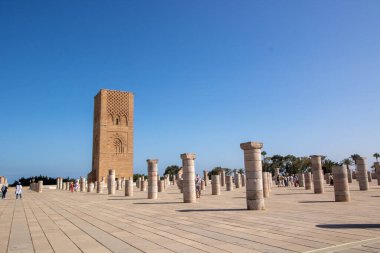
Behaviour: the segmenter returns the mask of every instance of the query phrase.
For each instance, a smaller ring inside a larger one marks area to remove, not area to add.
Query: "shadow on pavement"
[[[329,203],[334,202],[336,201],[331,201],[327,200],[325,201],[299,201],[299,203]]]
[[[179,212],[207,212],[224,211],[248,211],[245,207],[244,209],[242,208],[235,208],[231,209],[190,209],[176,210]]]
[[[180,204],[184,202],[144,202],[142,203],[134,203],[132,204],[143,205],[147,205],[154,204],[158,205],[163,204]]]
[[[361,229],[374,228],[378,229],[380,228],[380,224],[323,224],[319,225],[317,225],[315,226],[321,228],[338,229]]]

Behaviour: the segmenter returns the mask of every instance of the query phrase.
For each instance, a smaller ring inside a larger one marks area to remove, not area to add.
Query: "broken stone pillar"
[[[40,192],[40,194],[43,190],[43,181],[41,180],[39,181],[38,182],[38,192]]]
[[[196,199],[195,178],[195,174],[194,161],[196,157],[196,155],[191,153],[185,153],[180,156],[182,160],[183,174],[182,173],[183,181],[182,180],[183,197],[184,203],[196,203]]]
[[[86,184],[86,180],[85,179],[81,177],[80,180],[80,192],[85,192],[86,190],[86,186],[85,188]]]
[[[121,185],[122,181],[121,183],[121,178],[118,178],[116,182],[116,190],[121,190],[122,189]]]
[[[245,174],[240,174],[241,180],[241,187],[245,187],[246,181],[247,180]]]
[[[305,178],[303,173],[299,173],[298,175],[297,173],[297,176],[299,180],[299,187],[304,187],[305,185]]]
[[[262,172],[262,176],[263,188],[263,196],[264,198],[268,198],[269,196],[269,191],[268,180],[268,176],[267,172]]]
[[[241,187],[241,178],[239,173],[235,173],[234,182],[235,180],[235,188],[237,189]]]
[[[352,178],[356,180],[357,180],[356,171],[353,171],[352,174]]]
[[[261,159],[261,149],[263,146],[263,144],[258,142],[248,142],[240,144],[241,149],[244,150],[244,159],[245,173],[247,178],[246,183],[246,190],[247,210],[261,210],[265,209],[264,199],[263,192],[262,164]]]
[[[212,187],[212,195],[220,195],[220,175],[214,175],[210,176],[212,177],[212,183],[211,181]]]
[[[205,190],[205,182],[203,179],[201,182],[201,189],[202,191]]]
[[[97,191],[98,181],[95,181],[94,186],[94,191]]]
[[[368,182],[372,182],[372,176],[371,172],[367,171],[368,177]]]
[[[225,185],[225,171],[226,170],[222,169],[219,174],[220,176],[220,187],[224,187]]]
[[[158,160],[156,159],[149,159],[147,160],[148,168],[148,199],[157,199],[158,194],[157,175],[157,170],[158,172],[157,166]]]
[[[376,176],[377,180],[379,186],[380,184],[380,163],[378,162],[376,162],[374,163]]]
[[[347,168],[344,166],[334,166],[332,169],[333,174],[334,184],[335,202],[349,202],[350,200],[350,193],[348,183]]]
[[[121,180],[121,189],[124,189],[125,185],[125,179],[126,181],[125,177],[122,177]]]
[[[324,193],[324,188],[323,181],[324,181],[322,168],[321,161],[321,156],[319,155],[312,155],[311,158],[311,164],[313,177],[314,193],[316,194],[320,194]]]
[[[162,180],[158,181],[158,192],[164,192],[165,186],[165,180]]]
[[[183,194],[183,178],[178,178],[177,180],[177,184],[181,194],[182,192]]]
[[[353,180],[351,179],[353,179],[352,174],[352,172],[348,165],[344,165],[346,164],[342,165],[345,167],[347,171],[348,183],[352,183]]]
[[[92,181],[89,185],[88,183],[88,192],[92,193],[94,190],[94,184]]]
[[[357,176],[359,183],[359,189],[362,191],[366,191],[369,189],[368,176],[367,170],[366,159],[365,157],[360,157],[356,159],[357,172]]]
[[[277,177],[279,174],[280,169],[279,168],[275,168],[274,173],[274,175],[276,186],[278,182],[277,181]]]
[[[307,190],[311,190],[312,186],[312,177],[311,172],[306,172],[304,173],[305,183],[305,189]]]
[[[114,169],[110,169],[109,172],[107,186],[108,190],[108,194],[111,195],[115,195],[116,189],[116,183],[115,179],[116,171]]]
[[[130,180],[126,180],[125,183],[125,196],[132,197],[133,195],[133,179],[128,179]]]
[[[203,173],[204,171],[204,176],[205,186],[209,185],[208,184],[208,171],[204,170]]]
[[[103,193],[103,182],[101,181],[100,180],[97,184],[97,188],[96,192],[100,194]]]
[[[56,180],[56,189],[59,190],[60,189],[59,182],[59,177],[57,177]]]
[[[136,187],[139,188],[141,187],[141,180],[142,182],[141,177],[138,177],[136,183]]]
[[[145,180],[142,180],[140,184],[140,191],[146,191],[147,187],[147,183],[149,183]]]
[[[226,190],[228,191],[232,191],[233,189],[233,180],[232,176],[226,176]]]
[[[330,173],[326,173],[325,176],[326,184],[330,184]]]

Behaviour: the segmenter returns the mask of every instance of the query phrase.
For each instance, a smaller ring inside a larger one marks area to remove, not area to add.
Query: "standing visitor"
[[[200,176],[198,175],[200,174],[197,174],[195,179],[196,191],[196,197],[199,198],[200,198],[201,194],[201,188],[202,180]]]
[[[16,193],[16,198],[17,200],[20,196],[20,199],[22,199],[22,186],[20,182],[18,182],[17,186],[16,184],[16,188],[15,195]]]
[[[2,199],[5,199],[6,198],[6,194],[8,189],[8,187],[4,184],[1,189],[2,193]]]

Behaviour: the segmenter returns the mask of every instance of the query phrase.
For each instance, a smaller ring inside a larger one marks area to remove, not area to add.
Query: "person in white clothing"
[[[22,199],[22,186],[20,182],[18,182],[17,186],[16,184],[16,188],[15,195],[16,193],[16,198],[17,200],[20,196],[20,199]]]

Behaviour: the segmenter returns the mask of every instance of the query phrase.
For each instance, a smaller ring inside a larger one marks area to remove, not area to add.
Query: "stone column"
[[[136,182],[136,186],[137,188],[141,188],[141,183],[142,181],[141,177],[138,177]]]
[[[94,190],[94,184],[92,181],[89,185],[88,183],[88,192],[92,193]]]
[[[312,173],[313,175],[314,193],[316,194],[320,194],[324,193],[324,188],[323,181],[324,181],[322,168],[321,161],[321,156],[319,155],[312,155],[311,158]]]
[[[121,184],[122,184],[121,179],[122,178],[118,178],[116,182],[116,190],[121,190],[122,189]]]
[[[182,185],[183,193],[183,197],[184,203],[196,203],[196,199],[195,180],[195,174],[194,161],[196,157],[196,155],[191,153],[185,153],[180,156],[182,160],[183,173],[182,177],[183,177]]]
[[[140,184],[140,191],[146,191],[147,185],[148,182],[146,180],[142,180]]]
[[[182,192],[183,194],[183,178],[178,178],[177,180],[177,184],[181,194]]]
[[[241,187],[245,187],[246,185],[246,175],[245,174],[241,174]]]
[[[241,187],[241,178],[239,173],[235,173],[234,179],[235,181],[235,188],[237,189]]]
[[[352,174],[352,178],[356,180],[357,180],[356,171],[353,171]]]
[[[133,178],[132,180],[130,179],[128,180],[126,180],[125,183],[125,196],[127,196],[132,197],[133,195]]]
[[[43,190],[43,181],[39,180],[41,181],[38,181],[38,192],[40,192],[40,194]]]
[[[263,192],[262,169],[261,154],[261,149],[263,146],[263,144],[258,142],[249,142],[245,143],[241,143],[240,146],[244,151],[244,158],[245,172],[247,179],[246,189],[247,209],[250,210],[261,210],[265,209],[264,199]]]
[[[269,196],[268,178],[267,172],[262,172],[262,176],[263,188],[263,196],[264,198],[268,198]]]
[[[348,183],[352,183],[353,179],[352,181],[353,178],[352,177],[352,172],[350,168],[349,169],[349,165],[343,165],[346,169],[347,171]]]
[[[108,190],[108,194],[111,195],[115,195],[116,188],[116,184],[115,179],[116,171],[114,169],[110,169],[109,172],[107,186]]]
[[[232,176],[226,176],[226,190],[228,191],[232,191],[233,189],[233,182],[232,178],[233,180]]]
[[[85,187],[86,183],[84,178],[80,178],[80,192],[85,192],[86,191]]]
[[[210,176],[212,177],[212,183],[211,181],[212,187],[212,195],[220,195],[220,175],[214,175]]]
[[[97,188],[96,192],[100,194],[103,193],[103,182],[101,181],[100,180],[97,184]]]
[[[205,182],[203,179],[201,182],[201,190],[204,191],[205,189]]]
[[[275,168],[274,175],[275,181],[277,186],[277,177],[279,174],[280,169],[279,168]]]
[[[225,170],[223,169],[221,170],[219,176],[220,174],[220,187],[224,187],[225,185]]]
[[[371,172],[367,171],[368,177],[368,182],[372,182],[372,176]]]
[[[305,189],[307,190],[311,190],[312,184],[312,177],[311,172],[306,172],[304,173],[305,183]]]
[[[204,176],[205,186],[209,185],[208,184],[208,171],[204,170],[203,173],[204,171]]]
[[[158,192],[164,192],[165,186],[164,186],[165,184],[165,180],[162,180],[158,181]]]
[[[121,189],[124,189],[125,185],[125,177],[121,177]]]
[[[147,160],[148,168],[148,199],[157,199],[158,193],[157,194],[158,189],[157,180],[157,170],[158,172],[157,166],[158,160],[156,159],[149,159]]]
[[[365,157],[360,157],[356,159],[357,171],[357,176],[359,183],[359,189],[362,191],[366,191],[369,189],[368,176],[367,170],[366,159]]]
[[[299,187],[304,187],[305,185],[305,178],[303,173],[298,173],[300,174],[297,174],[299,181]]]
[[[98,185],[98,181],[95,181],[94,184],[94,191],[97,191]]]
[[[348,183],[347,170],[346,166],[334,166],[332,169],[333,174],[334,184],[335,202],[349,202],[350,200],[350,193]]]
[[[57,177],[56,180],[56,189],[59,190],[60,189],[59,182],[59,177]]]
[[[326,184],[330,184],[330,173],[326,173],[325,176]]]
[[[379,186],[380,184],[380,163],[378,162],[376,162],[374,163],[376,176],[377,180]]]

